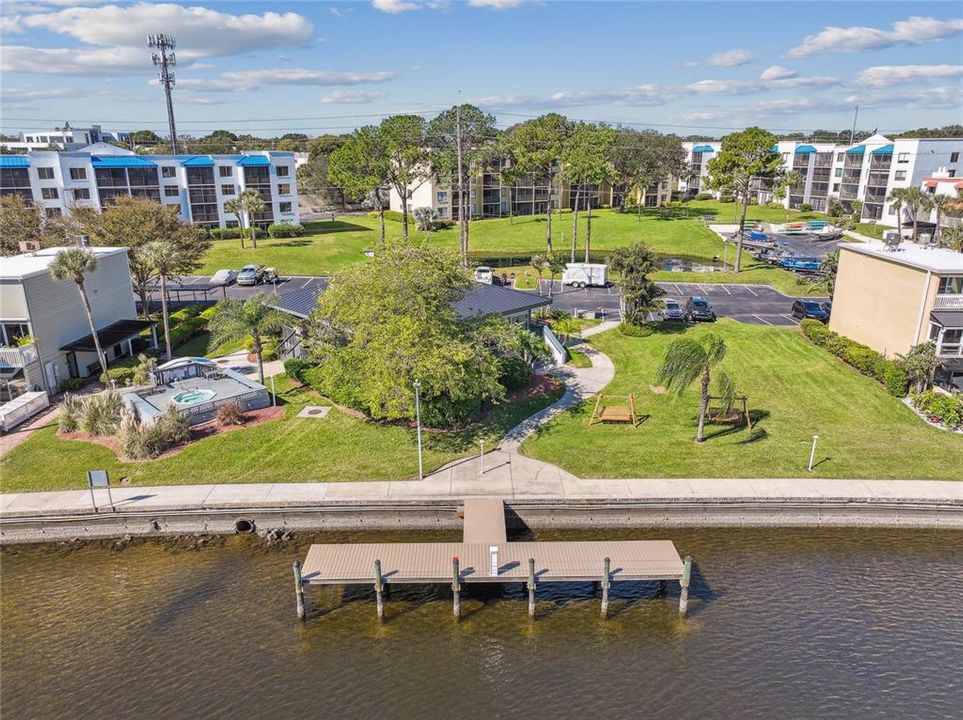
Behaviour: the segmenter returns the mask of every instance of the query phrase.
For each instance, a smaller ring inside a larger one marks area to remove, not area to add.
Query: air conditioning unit
[[[887,230],[883,232],[883,241],[898,241],[900,238],[900,232],[897,230]]]
[[[19,250],[24,253],[36,252],[41,250],[41,245],[39,241],[19,241]]]
[[[925,246],[932,244],[932,234],[928,233],[920,233],[919,236],[919,244]]]

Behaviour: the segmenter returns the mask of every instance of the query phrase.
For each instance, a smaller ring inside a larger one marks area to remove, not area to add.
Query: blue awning
[[[25,156],[7,155],[3,156],[0,156],[0,167],[5,168],[25,168],[30,166],[29,158]]]
[[[715,152],[714,148],[709,145],[698,145],[693,148],[692,153],[698,153]]]
[[[210,167],[214,166],[214,160],[209,156],[192,156],[182,161],[181,165],[185,167]]]
[[[865,149],[866,149],[864,145],[859,145],[846,150],[846,154],[851,155],[861,155],[865,154]]]
[[[120,156],[92,156],[91,161],[94,168],[157,168],[156,163],[141,156],[134,155],[128,156],[118,155]]]
[[[238,157],[237,164],[242,167],[257,166],[269,166],[270,162],[268,158],[262,155],[242,155]]]
[[[770,149],[771,152],[774,153],[778,153],[779,151],[779,149],[778,144],[774,144]]]
[[[816,148],[810,145],[800,145],[795,148],[795,154],[813,154],[817,152]]]
[[[888,144],[872,151],[872,155],[892,155],[894,151],[894,144]]]

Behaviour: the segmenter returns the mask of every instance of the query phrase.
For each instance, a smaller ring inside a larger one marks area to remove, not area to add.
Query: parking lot
[[[195,303],[204,304],[211,304],[226,298],[245,299],[259,293],[274,293],[281,294],[314,287],[324,289],[330,278],[314,276],[281,276],[277,283],[264,283],[254,286],[240,286],[235,283],[225,286],[210,286],[210,276],[181,276],[177,281],[168,284],[168,295],[171,302],[177,305],[183,305]],[[159,287],[155,287],[151,292],[152,304],[159,305],[160,299]]]
[[[783,295],[769,286],[728,284],[660,282],[656,284],[667,292],[665,298],[677,299],[682,305],[691,296],[700,295],[708,299],[717,315],[732,318],[748,324],[790,326],[800,322],[791,316],[790,311],[795,298]],[[618,318],[619,308],[618,292],[616,287],[575,289],[568,287],[562,288],[560,281],[555,281],[553,306],[567,312],[590,310],[603,311],[607,317]],[[547,294],[550,281],[542,281],[542,294]]]

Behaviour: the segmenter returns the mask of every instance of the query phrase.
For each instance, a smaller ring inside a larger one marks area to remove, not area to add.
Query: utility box
[[[590,286],[595,287],[605,287],[607,284],[607,265],[603,264],[589,263],[567,263],[562,276],[562,284],[582,288]]]

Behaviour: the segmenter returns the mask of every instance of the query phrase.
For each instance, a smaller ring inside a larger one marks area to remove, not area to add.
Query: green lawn
[[[786,211],[782,208],[770,208],[764,205],[750,205],[747,211],[747,220],[780,223],[788,222],[815,219],[827,219],[826,214],[819,212],[802,212],[795,210]],[[688,207],[690,213],[699,215],[712,214],[716,215],[717,222],[724,224],[738,223],[741,206],[738,202],[724,203],[717,200],[698,201],[694,200],[684,204],[678,202],[676,206],[682,208]],[[679,211],[685,213],[684,209]]]
[[[220,357],[237,351],[245,347],[245,339],[230,341],[218,346],[211,347],[211,336],[209,332],[203,332],[173,350],[173,356],[178,357]]]
[[[120,462],[111,450],[92,443],[59,439],[53,426],[38,431],[0,461],[0,489],[4,492],[85,488],[86,469],[107,469],[116,482],[127,476],[133,486],[216,483],[344,481],[402,479],[417,476],[416,435],[414,429],[364,422],[333,408],[325,420],[294,417],[307,404],[329,404],[312,391],[293,388],[290,382],[283,378],[278,384],[279,398],[286,404],[283,418],[197,441],[181,452],[166,458],[139,462]],[[562,386],[551,393],[497,406],[477,425],[462,432],[424,432],[425,472],[431,471],[456,458],[477,452],[482,438],[490,448],[508,429],[562,395]]]
[[[583,352],[577,349],[571,348],[569,350],[569,360],[566,364],[571,367],[576,368],[587,368],[592,366],[591,359]]]
[[[901,401],[887,394],[882,387],[808,342],[798,330],[748,325],[722,319],[717,324],[664,330],[643,338],[629,338],[613,330],[592,338],[593,345],[613,359],[617,375],[605,392],[613,394],[635,393],[637,410],[648,417],[636,431],[626,425],[587,425],[594,399],[580,409],[563,414],[539,435],[523,444],[525,454],[557,464],[576,475],[589,477],[790,477],[806,475],[812,434],[819,434],[815,477],[960,479],[959,468],[963,466],[963,438],[925,426]],[[756,424],[752,434],[720,425],[708,425],[708,440],[700,446],[693,443],[699,397],[696,385],[682,396],[653,393],[656,371],[668,344],[682,332],[697,335],[713,331],[724,337],[730,349],[723,365],[735,377],[738,392],[748,395]]]

